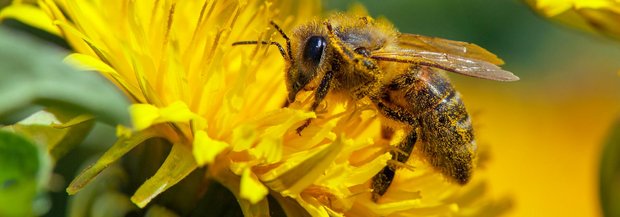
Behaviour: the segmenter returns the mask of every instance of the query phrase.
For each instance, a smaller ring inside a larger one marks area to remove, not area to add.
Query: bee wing
[[[403,33],[398,36],[398,48],[387,51],[378,50],[372,53],[372,58],[382,61],[388,61],[418,64],[442,69],[448,71],[470,76],[492,80],[505,81],[515,81],[520,79],[510,72],[503,70],[497,66],[504,63],[500,58],[483,48],[471,43],[450,40],[439,38],[420,35]]]
[[[427,66],[440,69],[447,71],[474,77],[499,81],[515,81],[520,79],[510,72],[502,69],[496,65],[486,61],[443,53],[429,51],[425,51],[404,49],[400,49],[397,51],[376,51],[371,54],[371,58],[381,61],[388,61],[414,64]]]
[[[494,54],[479,46],[472,43],[451,40],[414,34],[401,33],[398,38],[398,43],[401,48],[416,50],[430,51],[440,53],[444,53],[457,56],[485,61],[497,65],[502,65],[504,62]]]

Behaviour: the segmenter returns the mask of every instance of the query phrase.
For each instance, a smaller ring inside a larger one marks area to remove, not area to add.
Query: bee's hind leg
[[[414,146],[417,141],[417,133],[414,127],[407,135],[399,144],[397,147],[398,150],[390,151],[392,155],[392,160],[388,161],[388,165],[385,166],[378,174],[374,176],[372,180],[371,187],[373,189],[372,200],[376,202],[380,197],[386,193],[394,178],[396,169],[397,169],[401,166],[411,169],[413,169],[405,164],[409,157],[412,150]]]

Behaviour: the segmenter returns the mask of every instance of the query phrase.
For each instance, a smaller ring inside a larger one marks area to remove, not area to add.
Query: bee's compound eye
[[[303,59],[315,65],[318,65],[320,61],[323,52],[326,45],[326,39],[320,36],[311,36],[306,42],[303,55]]]

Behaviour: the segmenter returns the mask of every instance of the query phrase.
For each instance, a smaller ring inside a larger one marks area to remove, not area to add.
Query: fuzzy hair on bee
[[[395,43],[395,30],[390,26],[386,25],[374,26],[378,28],[368,28],[370,18],[351,19],[343,15],[335,15],[327,22],[314,21],[298,26],[293,32],[292,44],[291,48],[294,61],[290,61],[286,68],[287,73],[286,82],[289,93],[288,102],[294,101],[296,94],[302,90],[314,90],[319,88],[327,73],[330,80],[329,91],[349,93],[354,98],[360,98],[372,92],[371,88],[378,88],[376,83],[383,75],[373,59],[369,59],[370,51],[382,48],[387,44]],[[326,25],[337,27],[331,34]],[[351,27],[346,33],[342,35],[343,26]],[[348,48],[348,44],[356,44],[357,50]],[[317,101],[323,100],[319,97]]]
[[[416,144],[423,159],[451,182],[464,185],[471,179],[476,151],[476,145],[470,117],[459,93],[450,82],[445,72],[450,72],[480,78],[499,81],[515,81],[520,79],[513,74],[500,68],[503,61],[488,51],[474,44],[413,34],[400,33],[390,24],[375,21],[369,17],[355,17],[338,13],[323,20],[316,20],[297,26],[290,39],[274,22],[271,23],[286,41],[286,48],[276,42],[248,41],[236,42],[232,45],[263,44],[277,46],[286,62],[284,77],[288,92],[287,102],[295,102],[299,91],[313,91],[314,100],[309,109],[315,111],[328,94],[342,94],[353,100],[366,100],[376,109],[381,119],[384,140],[391,140],[395,129],[403,130],[406,135],[393,149],[388,150],[392,155],[392,159],[371,181],[370,186],[373,191],[372,199],[377,202],[388,190],[397,172],[408,160]],[[300,135],[310,123],[310,119],[296,130]]]

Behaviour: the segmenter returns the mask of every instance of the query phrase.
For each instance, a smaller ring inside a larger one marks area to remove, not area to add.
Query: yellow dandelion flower
[[[550,17],[560,21],[587,31],[595,33],[600,33],[612,37],[616,39],[620,39],[620,1],[614,0],[526,0],[530,6],[540,13],[547,17]]]
[[[484,185],[476,179],[465,188],[448,182],[418,157],[413,157],[409,162],[414,170],[400,169],[389,190],[378,203],[372,200],[371,180],[387,163],[391,156],[380,143],[380,122],[375,111],[369,107],[328,95],[327,104],[316,112],[308,111],[312,93],[301,91],[295,102],[287,107],[282,106],[288,96],[284,81],[285,60],[270,46],[231,47],[233,42],[250,40],[267,41],[279,40],[280,34],[268,23],[275,20],[286,30],[319,16],[320,2],[313,0],[291,1],[278,0],[192,1],[108,1],[40,0],[37,6],[16,3],[2,11],[0,18],[13,17],[65,38],[75,51],[66,60],[87,69],[96,70],[123,90],[134,103],[130,108],[134,125],[132,129],[118,127],[119,139],[97,162],[83,171],[66,190],[71,194],[75,194],[106,168],[138,145],[147,146],[153,137],[163,139],[172,144],[170,153],[154,175],[143,183],[131,197],[131,201],[143,208],[157,196],[199,168],[206,168],[207,178],[215,180],[226,187],[236,196],[245,215],[269,216],[268,196],[273,197],[288,215],[335,216],[474,216],[484,213],[492,216],[504,208],[482,196]],[[310,118],[315,118],[300,135],[295,130]]]

